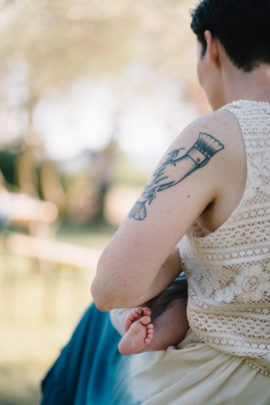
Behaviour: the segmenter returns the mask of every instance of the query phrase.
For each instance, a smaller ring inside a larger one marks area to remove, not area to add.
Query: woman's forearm
[[[145,292],[145,301],[147,301],[161,292],[165,288],[178,276],[181,271],[181,263],[179,253],[179,249],[176,247],[168,257],[164,263],[159,270],[155,278],[152,283],[149,287]]]
[[[110,283],[106,280],[102,281],[103,277],[99,278],[98,273],[92,285],[91,291],[95,302],[98,308],[103,311],[108,311],[114,308],[125,307],[131,307],[140,305],[158,294],[171,283],[180,272],[181,270],[179,251],[177,246],[168,257],[158,271],[153,279],[143,288],[140,286],[133,285],[133,288],[124,288],[119,280],[119,287],[116,282]]]

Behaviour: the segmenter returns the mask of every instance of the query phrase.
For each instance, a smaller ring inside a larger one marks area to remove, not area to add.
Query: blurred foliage
[[[190,86],[193,86],[195,71],[194,63],[195,59],[194,37],[188,27],[190,20],[188,9],[195,5],[195,0],[141,0],[137,2],[130,0],[73,0],[13,0],[11,1],[2,1],[0,5],[0,31],[1,35],[0,48],[0,71],[2,75],[9,69],[12,61],[23,61],[26,65],[28,80],[28,95],[25,107],[29,111],[30,129],[33,110],[42,95],[50,88],[67,86],[80,76],[104,77],[113,80],[130,60],[139,60],[156,67],[166,74],[179,77]],[[31,129],[27,135],[29,141],[34,141]]]
[[[17,184],[17,175],[16,164],[18,157],[18,156],[21,151],[17,149],[9,149],[7,150],[0,150],[0,170],[5,180],[9,185],[16,186]]]
[[[131,59],[145,60],[158,66],[169,74],[181,75],[183,79],[189,80],[192,73],[186,68],[194,59],[194,39],[188,27],[190,19],[187,10],[195,5],[195,0],[141,0],[137,2],[130,0],[68,0],[64,1],[60,0],[14,0],[2,2],[0,6],[1,15],[0,26],[1,32],[0,53],[2,70],[6,68],[11,57],[26,59],[31,79],[31,98],[32,104],[48,86],[57,84],[58,86],[67,84],[79,76],[92,75],[106,75],[113,76]]]
[[[55,203],[60,212],[65,212],[71,205],[67,202],[62,180],[51,162],[37,163],[35,153],[44,154],[39,134],[34,133],[32,122],[34,109],[40,100],[52,89],[68,88],[79,77],[104,78],[113,84],[119,77],[129,62],[138,60],[148,66],[152,66],[163,74],[173,77],[181,77],[182,82],[186,84],[186,89],[191,95],[194,90],[195,64],[195,39],[189,28],[190,18],[188,10],[195,6],[195,0],[141,0],[137,2],[131,0],[23,0],[1,0],[0,5],[0,71],[2,78],[12,73],[11,80],[16,80],[16,68],[25,70],[22,77],[25,93],[20,105],[15,106],[17,110],[27,111],[28,123],[22,134],[25,143],[35,148],[24,148],[19,160],[15,162],[13,153],[5,152],[0,156],[1,164],[0,168],[9,183],[18,185],[21,191],[34,196],[40,196]],[[118,153],[119,160],[115,169],[115,178],[109,181],[133,182],[142,184],[146,178],[145,174],[135,169],[122,154]],[[88,171],[89,191],[93,183],[92,192],[98,191],[102,200],[103,180],[91,178]],[[0,86],[0,98],[5,105],[6,91],[5,86]],[[16,162],[17,173],[13,170]],[[95,201],[94,195],[92,202],[94,207]],[[11,160],[6,159],[8,153]],[[75,212],[71,206],[71,213]]]

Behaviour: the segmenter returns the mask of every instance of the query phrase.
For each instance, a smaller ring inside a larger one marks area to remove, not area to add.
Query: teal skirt
[[[41,383],[42,395],[41,405],[121,405],[119,404],[131,405],[135,404],[131,397],[129,390],[128,376],[129,364],[131,357],[122,356],[118,351],[117,346],[121,337],[111,324],[109,313],[104,313],[99,311],[93,303],[86,311],[75,330],[68,344],[64,347],[59,356]]]

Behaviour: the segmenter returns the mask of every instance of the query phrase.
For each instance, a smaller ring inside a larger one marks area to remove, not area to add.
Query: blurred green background
[[[83,312],[91,302],[90,287],[99,255],[137,198],[157,162],[179,131],[193,119],[209,110],[196,78],[196,41],[190,30],[190,10],[198,2],[190,0],[43,0],[0,0],[0,250],[0,323],[0,404],[26,405],[38,404],[40,397],[40,380],[67,340]]]

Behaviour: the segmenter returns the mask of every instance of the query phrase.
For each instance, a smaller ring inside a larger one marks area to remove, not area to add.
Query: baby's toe
[[[151,320],[150,316],[143,316],[140,320],[141,324],[145,326],[149,326],[148,325],[151,321]]]
[[[137,308],[136,307],[134,313],[137,315],[142,315],[143,313],[143,309],[140,307]]]
[[[151,309],[148,307],[144,307],[143,310],[143,315],[147,316],[151,316]]]

